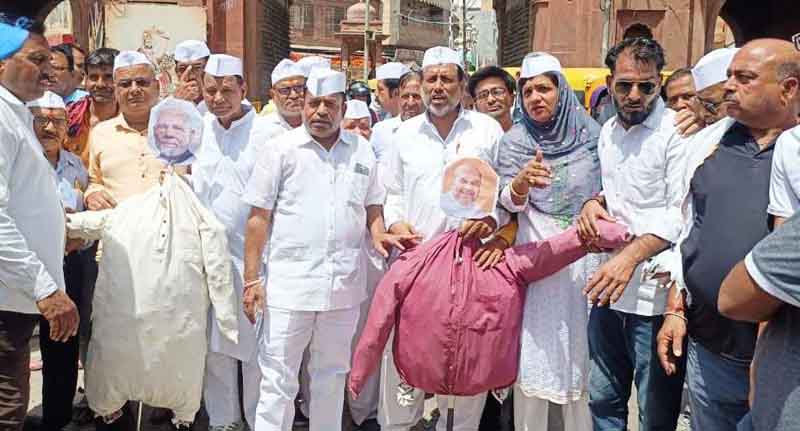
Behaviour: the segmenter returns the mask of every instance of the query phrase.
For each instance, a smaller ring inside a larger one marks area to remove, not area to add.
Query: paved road
[[[41,403],[42,399],[41,392],[42,379],[41,372],[33,372],[31,376],[31,391],[29,411],[29,420],[25,431],[38,431],[38,425],[41,415]],[[557,409],[551,409],[548,431],[563,431],[563,426]],[[158,426],[150,425],[148,419],[151,410],[146,408],[143,414],[144,431],[173,431],[168,425]],[[635,413],[637,410],[634,392],[629,407],[631,412],[629,422],[631,426],[630,431],[638,431],[638,424]],[[71,423],[64,431],[94,431],[94,426],[79,427]],[[426,403],[426,418],[430,418],[436,404],[429,399]],[[686,418],[682,418],[676,431],[690,431]],[[194,431],[206,431],[207,423],[203,419],[194,425]],[[34,342],[31,355],[32,359],[40,359],[41,355],[38,348],[38,343]],[[420,431],[431,429],[420,424],[414,431]],[[79,377],[79,385],[82,385],[83,377],[82,370]],[[307,431],[304,429],[296,429],[292,431]],[[346,429],[342,431],[351,431]]]

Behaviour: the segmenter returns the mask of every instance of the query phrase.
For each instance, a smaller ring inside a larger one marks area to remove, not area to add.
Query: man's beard
[[[423,101],[428,112],[432,115],[436,117],[443,117],[454,111],[458,107],[460,103],[459,99],[452,100],[448,99],[448,104],[443,107],[435,107],[431,105],[431,100],[429,96],[427,99],[423,98]]]
[[[654,109],[658,98],[656,96],[649,105],[647,105],[643,111],[638,111],[630,113],[627,113],[620,109],[620,105],[616,98],[612,96],[612,103],[617,112],[617,114],[623,122],[629,126],[633,126],[641,124],[647,119]]]

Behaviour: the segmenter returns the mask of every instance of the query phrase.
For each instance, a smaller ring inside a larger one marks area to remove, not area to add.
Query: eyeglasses
[[[283,96],[289,96],[293,91],[299,95],[305,95],[305,85],[296,85],[294,86],[290,86],[278,88],[274,88],[276,92]]]
[[[134,79],[127,79],[118,81],[117,85],[124,89],[128,89],[135,83],[137,87],[142,88],[147,88],[151,86],[153,81],[152,79],[142,78],[138,78]]]
[[[722,101],[718,102],[706,99],[704,99],[696,95],[694,96],[697,100],[707,111],[713,115],[717,115],[719,106],[723,103]]]
[[[476,99],[481,100],[487,99],[490,95],[495,98],[499,98],[503,97],[508,93],[506,89],[500,87],[496,87],[489,90],[485,90],[478,93]]]
[[[67,120],[60,118],[54,118],[47,116],[34,116],[34,126],[37,128],[42,128],[46,127],[51,122],[55,127],[60,128],[67,126]]]
[[[658,83],[650,81],[645,81],[641,82],[637,81],[616,81],[614,88],[616,92],[621,95],[625,95],[629,94],[632,90],[635,85],[641,93],[648,96],[654,94],[658,86]]]

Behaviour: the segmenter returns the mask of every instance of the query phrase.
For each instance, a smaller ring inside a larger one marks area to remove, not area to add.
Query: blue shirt
[[[58,184],[58,190],[63,204],[65,208],[70,208],[78,212],[84,210],[82,191],[88,186],[88,174],[79,157],[69,152],[61,149],[58,162],[55,168]]]

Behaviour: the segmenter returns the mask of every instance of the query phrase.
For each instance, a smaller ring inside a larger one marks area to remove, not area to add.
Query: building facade
[[[508,66],[519,65],[526,53],[533,51],[547,51],[557,56],[566,67],[603,67],[603,58],[607,48],[620,41],[627,30],[634,26],[647,28],[664,47],[667,54],[668,68],[677,68],[693,64],[706,52],[732,39],[740,45],[751,39],[768,36],[788,39],[797,29],[796,24],[800,19],[800,9],[794,0],[761,0],[756,8],[747,0],[495,0],[493,5],[497,14],[500,39],[498,54],[502,64]],[[724,35],[726,30],[719,31],[718,18],[723,19],[730,29],[728,35]]]

